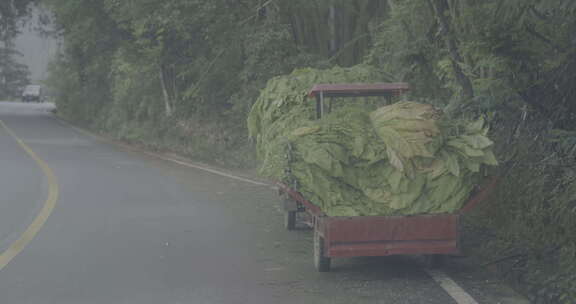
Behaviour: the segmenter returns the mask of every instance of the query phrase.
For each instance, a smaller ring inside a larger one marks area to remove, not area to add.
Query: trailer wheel
[[[294,230],[296,225],[296,211],[285,211],[284,216],[284,226],[286,230]]]
[[[314,264],[317,271],[322,272],[329,272],[331,265],[331,258],[325,256],[324,240],[316,230],[314,233]]]
[[[446,255],[436,254],[425,255],[425,261],[426,267],[431,268],[440,268],[444,266],[446,261]]]

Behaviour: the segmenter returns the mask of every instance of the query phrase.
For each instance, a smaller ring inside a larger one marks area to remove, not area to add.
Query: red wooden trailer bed
[[[482,189],[478,191],[458,213],[450,214],[403,216],[370,216],[338,217],[328,216],[315,205],[304,198],[301,194],[282,183],[278,183],[279,191],[284,198],[283,203],[285,214],[285,227],[289,230],[294,230],[296,223],[296,213],[301,212],[309,213],[310,219],[309,225],[314,229],[314,264],[318,271],[329,271],[332,258],[340,258],[366,256],[408,255],[428,255],[432,258],[438,258],[444,255],[460,255],[460,218],[461,214],[471,209],[485,198],[497,182],[494,178]]]

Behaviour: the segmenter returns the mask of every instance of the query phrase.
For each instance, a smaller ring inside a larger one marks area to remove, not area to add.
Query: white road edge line
[[[273,185],[230,174],[217,170],[198,165],[168,157],[155,153],[146,151],[138,148],[130,147],[130,149],[134,151],[134,150],[152,157],[175,163],[184,166],[201,170],[212,173],[218,175],[242,181],[248,183],[260,186],[269,186],[276,189]],[[52,116],[57,122],[65,126],[73,129],[82,134],[97,138],[103,138],[100,136],[92,133],[88,131],[75,126],[63,120],[56,116]]]
[[[441,271],[437,270],[429,269],[425,269],[425,272],[439,285],[459,304],[477,304],[479,303],[445,273]]]
[[[145,151],[141,151],[150,156],[158,158],[167,161],[173,162],[184,166],[201,170],[212,173],[218,175],[241,181],[252,184],[262,186],[272,186],[266,183],[256,181],[246,178],[237,176],[223,172],[218,170],[207,168],[203,166],[197,165],[190,163],[171,158],[163,156],[158,154]]]

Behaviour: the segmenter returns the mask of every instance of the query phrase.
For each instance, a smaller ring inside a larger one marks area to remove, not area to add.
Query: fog
[[[31,73],[31,83],[41,83],[47,76],[47,67],[50,60],[56,54],[58,47],[56,40],[52,38],[43,36],[36,30],[38,26],[38,11],[36,11],[31,21],[21,28],[21,33],[15,41],[16,49],[24,55],[16,59],[23,64],[27,65]]]

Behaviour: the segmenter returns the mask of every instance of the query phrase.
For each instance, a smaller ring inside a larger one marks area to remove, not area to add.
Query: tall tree
[[[19,32],[20,27],[24,22],[25,17],[29,16],[31,6],[36,0],[8,0],[0,2],[0,98],[16,97],[20,89],[28,82],[29,74],[27,67],[17,62],[16,58],[22,55],[16,51],[13,43]]]
[[[9,44],[8,47],[0,48],[0,99],[14,98],[18,96],[22,88],[29,83],[29,71],[27,66],[19,63],[15,60],[17,56],[22,56]]]

